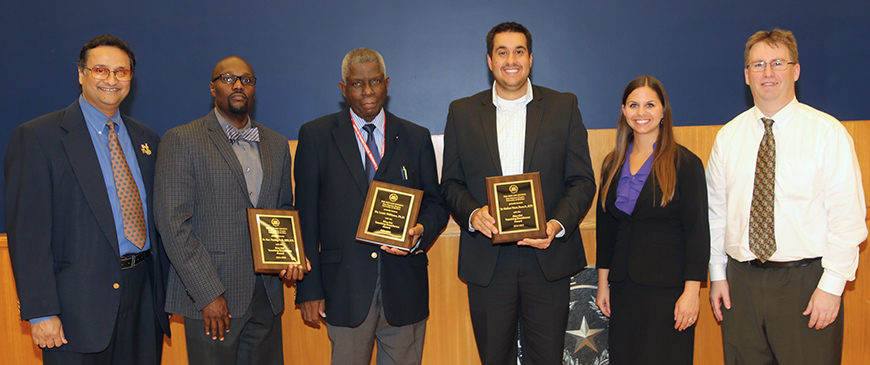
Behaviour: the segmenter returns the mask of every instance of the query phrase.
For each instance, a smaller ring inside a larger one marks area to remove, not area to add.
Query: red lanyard
[[[358,126],[353,120],[353,117],[351,116],[352,123],[356,136],[361,144],[368,158],[372,164],[375,171],[378,169],[379,164],[375,160],[373,155],[365,140],[362,136]],[[382,160],[384,152],[382,147],[381,148],[380,156]],[[371,138],[375,138],[374,135],[374,130],[371,135]]]

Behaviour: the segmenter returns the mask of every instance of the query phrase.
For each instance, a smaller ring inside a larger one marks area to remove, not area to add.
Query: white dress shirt
[[[776,155],[774,220],[777,249],[769,260],[779,262],[821,257],[824,271],[817,288],[835,295],[841,295],[847,281],[854,280],[858,264],[859,244],[866,239],[868,233],[865,223],[866,210],[860,170],[852,138],[836,118],[794,100],[771,117],[775,122],[772,128],[776,145]],[[756,258],[749,248],[748,233],[751,199],[753,190],[757,150],[764,132],[761,111],[754,107],[736,117],[720,130],[713,146],[706,170],[708,189],[711,238],[710,276],[712,281],[726,280],[727,255],[742,263]]]

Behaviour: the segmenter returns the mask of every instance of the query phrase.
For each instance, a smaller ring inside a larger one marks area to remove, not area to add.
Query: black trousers
[[[283,353],[281,315],[274,315],[261,276],[257,275],[253,297],[248,309],[242,318],[230,318],[230,332],[226,333],[224,341],[214,340],[205,334],[204,319],[184,318],[185,333],[187,344],[188,363],[208,365],[217,364],[277,364],[283,364]]]
[[[493,278],[488,287],[467,283],[472,324],[479,354],[483,364],[517,364],[517,325],[522,328],[521,344],[524,364],[561,364],[568,318],[570,294],[570,276],[551,282],[546,280],[535,255],[534,248],[509,244],[501,247]]]
[[[163,333],[156,316],[158,311],[153,307],[152,263],[153,257],[149,257],[141,263],[127,270],[123,270],[120,283],[121,297],[118,316],[115,325],[114,333],[107,348],[101,352],[93,353],[79,353],[63,351],[63,347],[43,350],[43,358],[44,364],[144,364],[159,364],[161,360],[163,344]],[[163,312],[161,307],[158,312]]]

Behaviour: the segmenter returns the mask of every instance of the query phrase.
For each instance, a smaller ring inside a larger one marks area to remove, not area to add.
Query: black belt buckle
[[[128,254],[121,257],[120,260],[121,269],[124,270],[132,268],[146,260],[151,254],[150,250],[147,251],[142,252],[135,254]]]

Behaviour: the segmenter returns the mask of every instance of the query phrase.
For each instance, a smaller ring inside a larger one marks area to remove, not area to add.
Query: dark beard
[[[228,105],[228,109],[231,113],[236,114],[242,115],[248,112],[248,101],[247,96],[243,94],[236,93],[245,97],[245,103],[239,106],[234,105],[230,99],[237,94],[231,94],[227,99]]]

